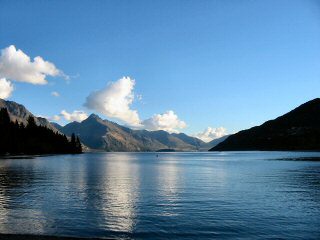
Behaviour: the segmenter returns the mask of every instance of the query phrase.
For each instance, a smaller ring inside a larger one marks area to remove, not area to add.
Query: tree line
[[[74,154],[82,152],[82,148],[81,144],[80,139],[73,134],[72,135],[70,140],[64,135],[58,132],[56,132],[44,126],[38,126],[32,116],[29,116],[26,127],[23,123],[14,122],[10,120],[9,114],[6,108],[2,108],[0,111],[0,155],[7,154],[13,155],[28,154],[61,154],[70,153]]]

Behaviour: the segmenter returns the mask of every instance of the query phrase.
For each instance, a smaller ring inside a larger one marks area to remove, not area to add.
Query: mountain
[[[160,131],[134,130],[131,129],[110,121],[101,119],[100,117],[92,113],[88,118],[80,123],[78,122],[73,122],[68,124],[63,127],[57,125],[53,125],[67,136],[74,132],[77,135],[79,135],[83,143],[87,146],[93,149],[99,149],[107,151],[148,151],[171,150],[178,151],[197,151],[204,142],[196,138],[188,136],[182,133],[178,134],[173,133],[171,134],[165,131],[160,130]]]
[[[206,143],[201,140],[197,138],[189,136],[183,133],[177,133],[179,134],[173,133],[171,135],[177,138],[178,138],[184,142],[197,147],[197,149],[201,149],[199,148],[204,144]]]
[[[320,98],[315,99],[305,103],[293,110],[273,120],[268,121],[261,125],[250,129],[241,131],[228,137],[227,139],[211,149],[209,151],[227,151],[250,150],[320,150]]]
[[[98,115],[92,114],[85,120],[80,123],[78,122],[73,122],[63,126],[53,122],[50,122],[44,118],[35,116],[22,105],[12,101],[8,101],[0,99],[0,108],[6,108],[8,112],[11,121],[21,123],[26,126],[30,116],[34,118],[35,124],[38,126],[43,126],[58,133],[63,133],[70,137],[73,132],[80,137],[82,142],[82,148],[86,151],[90,150],[88,148],[109,151],[206,151],[225,139],[225,137],[206,143],[197,138],[189,136],[183,133],[171,133],[161,130],[157,131],[135,130],[120,125],[110,121],[101,119]]]
[[[8,101],[6,100],[0,99],[0,109],[5,108],[7,109],[10,118],[12,122],[18,121],[18,123],[22,123],[27,126],[27,123],[29,116],[33,117],[35,121],[36,125],[46,127],[58,133],[58,129],[54,126],[46,119],[41,117],[37,117],[35,116],[30,112],[22,105],[12,101]]]
[[[62,131],[60,130],[64,127],[59,124],[54,122],[50,122],[50,123],[53,127],[59,131]]]
[[[225,135],[225,136],[215,139],[207,143],[202,143],[200,147],[200,151],[207,151],[212,148],[216,146],[220,143],[227,139],[230,135]]]
[[[82,147],[79,138],[72,134],[71,140],[68,140],[66,136],[57,131],[54,131],[40,124],[47,123],[40,118],[39,125],[35,122],[37,119],[23,108],[17,109],[20,116],[24,116],[28,115],[27,122],[26,124],[18,123],[18,120],[14,121],[10,118],[15,115],[10,116],[7,108],[1,106],[0,111],[0,155],[18,155],[33,154],[62,154],[71,153],[73,154],[82,152]],[[24,120],[24,117],[19,120]]]

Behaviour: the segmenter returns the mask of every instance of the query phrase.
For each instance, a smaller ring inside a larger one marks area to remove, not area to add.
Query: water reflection
[[[320,163],[312,161],[277,161],[283,159],[303,157],[316,157],[317,153],[277,153],[245,152],[240,154],[236,153],[183,153],[159,154],[158,159],[154,153],[112,153],[54,156],[30,159],[10,159],[0,160],[0,233],[25,233],[90,237],[103,237],[145,239],[206,239],[211,237],[248,238],[255,235],[264,238],[289,238],[293,233],[302,238],[311,239],[319,236],[320,208]]]
[[[156,175],[158,183],[157,190],[158,188],[158,196],[160,201],[161,211],[159,211],[159,216],[176,216],[180,213],[177,210],[179,197],[178,195],[180,191],[178,190],[183,188],[183,174],[180,170],[178,166],[175,158],[167,155],[168,154],[160,154],[160,162],[157,168],[157,175]],[[162,156],[162,161],[161,159]]]
[[[33,209],[29,204],[34,204],[34,202],[31,198],[29,203],[25,202],[32,193],[28,190],[33,186],[34,182],[40,181],[44,179],[46,175],[39,174],[35,174],[32,161],[31,161],[26,165],[20,165],[12,166],[5,161],[7,160],[1,160],[5,162],[0,167],[0,231],[6,233],[14,231],[17,226],[10,223],[14,222],[20,225],[21,223],[20,231],[24,232],[28,229],[32,228],[37,229],[40,231],[47,225],[47,221],[42,211]],[[30,222],[29,221],[24,223],[24,218],[32,218],[36,216],[36,221]],[[19,211],[23,213],[24,217],[19,219],[15,213],[15,211]]]
[[[115,154],[110,156],[104,169],[105,173],[101,180],[102,188],[101,209],[104,215],[104,226],[112,231],[127,232],[132,232],[135,226],[136,210],[136,205],[139,198],[139,165],[134,163],[136,159],[134,155],[126,154]]]

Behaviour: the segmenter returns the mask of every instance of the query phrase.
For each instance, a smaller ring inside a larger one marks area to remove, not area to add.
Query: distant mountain
[[[30,112],[22,105],[12,101],[8,101],[6,100],[0,99],[0,109],[5,108],[7,109],[10,118],[12,122],[18,121],[18,123],[23,123],[25,126],[27,123],[27,121],[29,117],[30,116],[34,118],[35,122],[38,126],[44,126],[52,130],[57,131],[59,130],[54,126],[46,119],[41,117],[37,117],[35,116]]]
[[[55,128],[60,131],[60,130],[64,127],[59,124],[54,122],[50,122],[51,125]]]
[[[200,149],[203,144],[204,144],[206,143],[201,140],[197,138],[189,136],[183,133],[172,133],[171,135],[177,138],[178,138],[184,142],[189,144],[193,146],[196,146],[198,150]]]
[[[250,129],[242,131],[228,137],[227,139],[211,149],[210,151],[260,150],[320,150],[320,99],[316,98],[300,106],[286,114],[273,120],[266,122],[260,126],[254,127]]]
[[[200,151],[207,151],[212,148],[216,146],[220,143],[227,139],[230,135],[225,135],[225,136],[215,139],[207,143],[205,143],[201,144],[200,149]]]
[[[134,130],[131,129],[110,121],[101,119],[100,117],[92,113],[88,118],[80,123],[78,122],[73,122],[68,124],[63,127],[57,125],[53,125],[67,136],[74,132],[75,134],[80,136],[82,142],[87,146],[93,149],[102,149],[106,151],[157,151],[170,149],[170,151],[197,151],[204,142],[196,138],[188,136],[182,133],[178,134],[173,133],[171,134],[165,131],[160,130],[160,131]]]
[[[33,117],[36,125],[47,127],[55,132],[59,132],[71,137],[72,132],[81,137],[82,147],[87,152],[89,148],[93,149],[109,151],[206,151],[225,139],[226,137],[219,138],[207,143],[197,138],[189,136],[183,133],[171,133],[161,130],[157,131],[135,130],[120,125],[110,121],[101,119],[98,115],[92,114],[85,120],[80,123],[78,122],[72,122],[64,126],[62,126],[54,122],[50,122],[44,118],[35,116],[22,105],[16,102],[0,99],[0,108],[7,108],[11,121],[21,123],[27,125],[29,116]]]

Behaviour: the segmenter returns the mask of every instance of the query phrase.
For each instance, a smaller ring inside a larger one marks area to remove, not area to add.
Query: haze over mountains
[[[211,149],[211,151],[227,151],[250,150],[320,150],[320,98],[315,99],[305,103],[288,113],[273,120],[268,121],[261,125],[250,129],[241,131],[227,138],[227,139]]]

